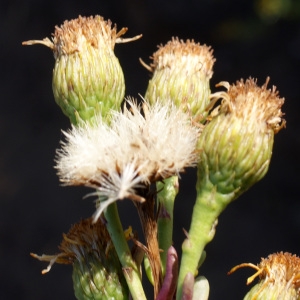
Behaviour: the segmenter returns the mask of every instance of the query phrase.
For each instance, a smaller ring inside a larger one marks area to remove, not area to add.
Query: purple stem
[[[174,295],[176,291],[176,288],[178,276],[178,257],[175,249],[172,245],[168,250],[167,255],[166,270],[166,274],[163,282],[162,287],[158,294],[156,298],[156,300],[172,300]]]

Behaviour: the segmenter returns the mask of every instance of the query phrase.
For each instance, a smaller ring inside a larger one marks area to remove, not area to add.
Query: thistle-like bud
[[[248,292],[244,298],[244,300],[296,300],[300,299],[300,258],[289,253],[280,252],[269,255],[267,258],[263,258],[258,266],[250,263],[244,263],[233,268],[229,273],[230,274],[239,268],[244,267],[249,267],[254,268],[257,272],[247,279],[247,284],[250,284],[257,277],[259,277],[259,282]]]
[[[112,109],[119,110],[125,91],[124,75],[118,60],[114,53],[114,49],[115,43],[128,41],[138,39],[140,35],[131,39],[123,39],[119,38],[128,30],[124,28],[117,32],[116,26],[112,27],[112,23],[98,16],[88,18],[79,16],[77,19],[66,21],[59,27],[56,25],[52,40],[46,38],[40,41],[36,40],[24,42],[23,44],[28,45],[40,43],[52,49],[54,53],[55,62],[52,85],[55,100],[62,110],[70,119],[73,124],[76,124],[82,120],[90,120],[96,113],[100,114],[105,118],[108,112]]]
[[[153,77],[149,82],[145,97],[153,105],[157,100],[162,102],[171,100],[179,107],[195,116],[201,118],[206,115],[205,109],[209,102],[210,92],[209,80],[211,79],[213,73],[212,68],[215,61],[212,54],[212,50],[210,47],[196,43],[192,40],[183,41],[176,38],[174,38],[165,45],[160,47],[153,55],[153,62],[150,66],[146,66],[149,70],[153,72]]]
[[[281,107],[285,100],[279,97],[274,86],[271,90],[267,89],[268,78],[263,87],[258,87],[255,80],[249,79],[245,81],[239,81],[234,85],[224,82],[218,84],[227,87],[227,92],[219,92],[212,95],[212,106],[219,97],[223,99],[220,106],[215,109],[208,118],[210,122],[206,124],[198,140],[198,146],[200,153],[200,160],[198,164],[197,198],[194,206],[190,229],[182,247],[182,258],[177,291],[177,300],[182,299],[184,281],[187,274],[195,272],[205,246],[213,239],[219,215],[231,201],[235,200],[238,196],[259,180],[266,174],[271,158],[274,135],[286,123],[282,118]]]
[[[198,167],[199,180],[198,183],[198,189],[204,186],[208,187],[207,183],[216,187],[216,191],[221,194],[232,194],[234,199],[263,177],[267,172],[271,158],[274,136],[286,123],[282,118],[281,106],[283,105],[285,99],[279,97],[275,87],[267,90],[268,78],[262,87],[258,87],[255,80],[250,78],[244,82],[243,80],[239,81],[234,85],[230,85],[226,82],[221,82],[218,86],[223,86],[227,88],[227,92],[218,92],[212,95],[213,100],[223,99],[221,105],[214,110],[212,114],[212,119],[210,123],[206,125],[199,139],[198,145],[201,158]]]
[[[73,264],[73,275],[72,275],[75,294],[76,298],[80,300],[114,299],[119,300],[128,299],[129,292],[118,257],[105,225],[100,221],[94,223],[92,219],[87,219],[81,221],[73,226],[67,234],[63,235],[63,240],[60,246],[61,253],[54,255],[45,255],[39,256],[35,254],[30,254],[34,257],[42,261],[46,261],[50,262],[48,268],[42,271],[43,274],[47,273],[55,262],[65,264]]]

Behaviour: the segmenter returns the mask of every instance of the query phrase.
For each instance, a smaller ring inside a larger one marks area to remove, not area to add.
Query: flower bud
[[[296,300],[300,299],[300,258],[289,253],[280,252],[269,255],[267,258],[263,258],[258,266],[248,263],[241,264],[233,268],[229,273],[230,274],[239,268],[248,266],[253,268],[258,271],[246,281],[248,285],[257,277],[259,277],[259,282],[248,292],[244,298],[244,300],[276,300],[280,299],[285,300]]]
[[[177,299],[182,299],[184,281],[187,274],[195,272],[205,246],[213,239],[219,216],[229,203],[234,200],[242,193],[264,176],[267,171],[271,158],[274,135],[286,123],[282,119],[281,107],[285,99],[279,98],[274,86],[271,91],[267,89],[268,78],[262,88],[258,87],[252,78],[245,81],[238,81],[234,86],[224,82],[220,84],[227,88],[227,92],[220,92],[212,95],[212,104],[221,97],[223,100],[220,106],[215,109],[208,118],[210,122],[206,124],[198,140],[198,145],[200,160],[198,164],[197,196],[193,211],[190,229],[185,240],[182,245],[182,258],[178,282]]]
[[[211,122],[206,125],[199,139],[198,146],[200,150],[200,162],[198,166],[199,182],[198,189],[209,184],[216,187],[217,192],[223,194],[233,194],[235,198],[263,177],[266,173],[268,169],[271,157],[274,137],[274,133],[276,133],[284,126],[285,122],[282,118],[281,106],[283,105],[285,99],[279,98],[275,86],[270,90],[267,89],[268,79],[262,87],[258,87],[255,80],[250,78],[244,82],[243,80],[239,81],[234,85],[224,82],[218,84],[227,87],[227,92],[219,92],[212,95],[213,100],[223,99],[221,105],[213,111]]]
[[[210,90],[209,81],[213,74],[212,69],[215,60],[213,57],[211,48],[205,45],[201,45],[191,40],[184,41],[174,38],[165,45],[160,47],[153,55],[153,63],[147,68],[153,72],[153,77],[149,82],[145,97],[152,105],[157,101],[165,102],[171,100],[179,107],[195,116],[202,117],[206,115],[205,109],[209,102]]]
[[[76,298],[80,300],[114,299],[119,300],[128,299],[129,292],[118,257],[105,225],[100,222],[94,223],[92,219],[87,219],[81,221],[73,226],[67,235],[63,235],[63,240],[60,246],[61,253],[52,256],[46,255],[39,256],[33,253],[32,256],[43,261],[49,261],[50,263],[47,269],[43,270],[43,274],[47,273],[55,262],[65,264],[73,264],[73,275],[72,275],[75,294]]]
[[[56,25],[52,40],[46,38],[40,42],[35,40],[22,43],[28,45],[40,43],[50,47],[54,53],[55,62],[52,85],[55,100],[62,110],[70,119],[73,124],[83,121],[90,120],[96,113],[100,114],[105,118],[111,109],[118,110],[123,99],[125,91],[124,75],[118,60],[113,52],[115,43],[126,41],[119,38],[128,30],[124,28],[117,32],[116,26],[112,27],[111,21],[105,21],[102,17],[98,16],[88,18],[79,16],[77,19],[66,21],[59,27]],[[133,40],[139,38],[140,36],[130,39]]]

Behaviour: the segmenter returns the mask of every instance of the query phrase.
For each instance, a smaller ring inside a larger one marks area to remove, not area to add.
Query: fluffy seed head
[[[125,108],[123,113],[114,111],[111,116],[111,122],[108,126],[100,116],[92,125],[87,123],[79,127],[73,127],[71,131],[65,133],[66,141],[62,143],[62,149],[58,150],[56,167],[61,181],[68,185],[83,185],[92,187],[97,189],[97,195],[107,200],[101,202],[95,217],[98,217],[106,206],[119,199],[130,198],[134,200],[143,201],[136,193],[136,189],[146,186],[153,182],[178,174],[185,168],[196,164],[199,156],[196,151],[196,145],[199,134],[199,128],[192,125],[189,117],[170,102],[166,105],[158,103],[151,107],[145,102],[141,108],[136,102],[129,100],[129,109]]]

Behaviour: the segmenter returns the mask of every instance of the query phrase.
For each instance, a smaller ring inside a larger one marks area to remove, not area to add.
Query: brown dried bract
[[[55,30],[51,41],[48,37],[42,40],[32,40],[21,43],[24,45],[42,44],[52,49],[54,53],[55,59],[61,55],[70,54],[81,51],[81,48],[88,44],[95,48],[99,48],[108,47],[113,50],[116,43],[121,43],[133,41],[138,39],[143,35],[139,35],[132,38],[124,39],[120,37],[127,32],[127,28],[123,28],[119,31],[117,31],[116,25],[113,26],[110,20],[105,21],[103,17],[96,15],[97,16],[84,17],[80,16],[77,18],[69,21],[67,20],[60,26],[55,26]]]
[[[255,278],[259,277],[260,281],[263,281],[264,283],[261,288],[261,290],[268,284],[277,284],[284,285],[287,287],[292,286],[296,291],[299,296],[300,294],[300,258],[290,253],[286,252],[280,252],[269,255],[267,258],[262,258],[260,263],[257,265],[250,263],[244,263],[236,266],[229,271],[228,276],[238,269],[244,267],[250,267],[258,271],[253,275],[247,279],[247,284],[252,283]]]
[[[150,66],[145,66],[148,70],[153,71],[156,69],[171,68],[172,66],[176,67],[176,64],[180,63],[180,60],[184,60],[188,57],[197,57],[199,68],[200,69],[196,71],[203,71],[209,79],[210,77],[211,79],[213,72],[212,70],[215,59],[213,56],[213,49],[209,46],[194,42],[194,40],[179,40],[176,36],[176,38],[173,37],[167,44],[158,46],[158,50],[152,55],[153,63],[150,64]],[[183,62],[187,67],[194,68],[198,68],[197,64],[189,65],[185,61]]]
[[[284,103],[284,98],[280,98],[275,86],[270,89],[266,88],[271,78],[267,77],[266,81],[260,88],[257,84],[257,80],[250,77],[250,78],[245,81],[242,79],[231,85],[227,82],[221,82],[215,86],[222,86],[226,88],[227,92],[223,91],[212,94],[211,97],[212,101],[208,108],[211,109],[218,100],[222,99],[221,105],[214,110],[212,114],[225,113],[231,113],[240,118],[247,118],[255,126],[260,123],[264,123],[277,134],[286,124],[285,120],[282,118],[283,114],[281,108]]]
[[[73,225],[67,234],[63,234],[63,239],[59,247],[61,253],[54,255],[46,255],[44,254],[40,256],[31,252],[31,256],[41,261],[45,261],[49,262],[48,267],[42,271],[42,274],[49,272],[51,268],[54,263],[67,264],[73,264],[76,260],[80,261],[83,257],[89,253],[99,253],[99,255],[103,255],[100,253],[107,253],[107,247],[112,244],[111,239],[105,225],[99,220],[95,223],[92,218],[88,218],[80,221],[80,222]]]

